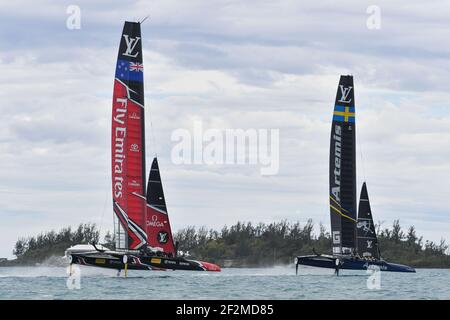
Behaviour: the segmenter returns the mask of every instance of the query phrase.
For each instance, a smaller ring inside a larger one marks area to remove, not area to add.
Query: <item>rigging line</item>
[[[156,158],[157,154],[157,150],[156,152],[157,147],[156,144],[156,140],[154,132],[153,121],[151,112],[148,112],[150,121],[151,139],[151,144],[154,150],[154,155]]]
[[[105,188],[105,192],[104,201],[103,207],[100,219],[99,235],[101,236],[101,233],[103,228],[104,220],[104,216],[106,209],[106,205],[107,205],[109,189],[107,188]],[[107,179],[108,181],[108,177],[106,175]]]
[[[358,135],[357,139],[357,143],[359,150],[361,162],[363,177],[364,180],[362,181],[367,181],[366,178],[365,168],[365,164],[363,155],[362,146],[362,142],[360,141],[361,139],[361,135]]]

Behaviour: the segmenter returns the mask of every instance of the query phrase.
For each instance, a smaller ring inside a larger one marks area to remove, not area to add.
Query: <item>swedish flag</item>
[[[345,122],[349,122],[354,123],[355,121],[355,109],[356,108],[347,106],[335,105],[333,116],[333,121]]]

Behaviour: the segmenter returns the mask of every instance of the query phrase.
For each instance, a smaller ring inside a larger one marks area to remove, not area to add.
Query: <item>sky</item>
[[[413,224],[419,234],[432,241],[450,240],[450,213],[447,205],[450,194],[450,39],[449,4],[445,1],[409,1],[403,4],[390,1],[200,1],[2,1],[0,5],[0,189],[0,257],[12,258],[12,250],[16,239],[80,223],[96,223],[103,232],[112,229],[110,154],[111,101],[115,63],[123,22],[147,19],[142,25],[147,133],[147,168],[154,153],[158,156],[171,223],[174,230],[189,226],[217,228],[240,221],[267,222],[284,220],[306,222],[309,218],[329,228],[328,173],[330,125],[339,75],[353,74],[357,117],[357,178],[359,187],[366,180],[375,221],[388,228],[396,218],[405,228]],[[262,176],[258,165],[175,164],[170,153],[175,144],[170,135],[179,128],[192,129],[195,121],[201,121],[205,129],[279,129],[279,170],[276,175]],[[80,10],[80,29],[67,28],[69,5],[77,5]],[[369,28],[374,13],[372,4],[379,10],[379,25]]]

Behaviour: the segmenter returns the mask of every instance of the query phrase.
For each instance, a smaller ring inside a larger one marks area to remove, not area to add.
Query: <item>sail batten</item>
[[[116,249],[138,249],[146,243],[145,224],[145,202],[142,198],[145,193],[145,133],[144,110],[143,67],[140,23],[125,22],[121,38],[115,72],[112,113],[112,187],[115,222]]]
[[[334,108],[330,142],[330,170],[329,175],[330,209],[333,254],[349,254],[354,252],[356,248],[356,233],[355,228],[357,220],[356,207],[356,169],[355,160],[356,156],[355,151],[355,112],[353,76],[341,76],[338,86]]]

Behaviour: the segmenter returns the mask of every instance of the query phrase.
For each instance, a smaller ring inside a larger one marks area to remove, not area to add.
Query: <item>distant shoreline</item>
[[[172,236],[179,252],[197,260],[206,261],[217,264],[225,268],[268,268],[279,265],[293,265],[295,256],[312,254],[316,252],[323,254],[331,254],[332,239],[328,231],[319,223],[319,233],[312,232],[316,227],[311,219],[305,223],[282,221],[277,222],[253,224],[249,222],[238,222],[234,225],[223,227],[220,231],[212,229],[189,227],[180,230]],[[103,241],[100,241],[99,231],[95,224],[80,224],[77,228],[73,229],[69,227],[62,229],[58,232],[52,231],[44,232],[35,237],[21,238],[16,242],[13,252],[17,259],[0,261],[0,266],[25,266],[32,267],[38,265],[63,265],[62,257],[67,249],[73,245],[97,243],[114,250],[115,246],[114,237],[108,232]],[[386,261],[411,266],[418,269],[450,269],[449,245],[443,240],[438,243],[425,240],[417,234],[413,225],[406,230],[402,229],[398,220],[395,220],[391,228],[382,229],[379,225],[376,231],[382,258]]]

